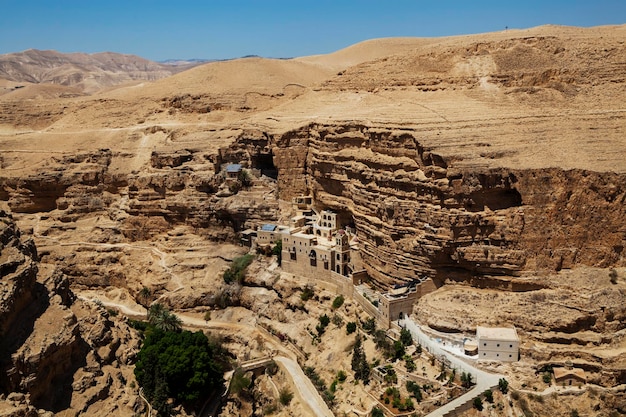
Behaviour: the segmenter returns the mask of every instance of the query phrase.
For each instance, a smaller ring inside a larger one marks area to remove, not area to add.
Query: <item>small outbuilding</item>
[[[228,164],[226,167],[226,177],[232,179],[237,179],[239,176],[242,170],[242,165],[240,164]]]
[[[554,376],[556,384],[569,386],[574,385],[584,384],[587,382],[585,373],[583,369],[570,367],[559,367],[553,369]]]

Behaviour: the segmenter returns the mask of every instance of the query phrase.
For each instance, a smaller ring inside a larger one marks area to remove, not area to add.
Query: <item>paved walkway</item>
[[[448,403],[427,415],[427,417],[443,417],[449,412],[473,399],[484,391],[498,386],[499,379],[504,377],[504,375],[489,373],[475,367],[471,364],[466,362],[461,358],[449,352],[436,342],[424,334],[418,325],[409,318],[399,321],[399,325],[408,329],[411,333],[414,339],[425,349],[435,356],[443,356],[448,359],[451,367],[457,369],[457,375],[459,371],[468,373],[472,375],[472,379],[476,384],[473,389],[463,395]]]
[[[308,377],[304,373],[299,365],[294,360],[280,356],[274,358],[276,362],[280,363],[288,372],[293,381],[299,396],[303,401],[312,411],[314,416],[321,417],[334,417],[334,415],[328,407]]]

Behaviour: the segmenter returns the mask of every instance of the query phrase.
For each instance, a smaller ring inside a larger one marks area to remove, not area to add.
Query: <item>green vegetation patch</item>
[[[240,284],[243,284],[248,266],[251,264],[254,259],[254,255],[250,254],[246,254],[233,260],[230,267],[224,272],[223,277],[225,282],[228,283],[236,282]]]

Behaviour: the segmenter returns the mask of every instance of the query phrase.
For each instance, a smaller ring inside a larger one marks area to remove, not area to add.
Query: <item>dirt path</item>
[[[277,340],[260,331],[254,326],[238,323],[212,320],[208,321],[192,316],[176,313],[185,327],[213,330],[230,330],[239,334],[251,337],[261,336],[265,343],[273,348],[278,354],[273,358],[289,376],[292,382],[292,389],[299,397],[305,408],[303,416],[320,417],[333,417],[333,414],[313,385],[296,361],[294,353]],[[97,298],[106,307],[117,309],[126,316],[138,319],[145,319],[146,311],[143,307],[124,304],[107,299]],[[78,295],[79,298],[85,301],[95,301],[94,298]]]
[[[33,228],[33,234],[35,238],[43,240],[50,240],[57,246],[86,246],[108,248],[124,248],[150,251],[158,257],[158,266],[163,269],[168,276],[171,283],[172,283],[176,286],[168,292],[177,292],[184,288],[182,281],[178,275],[173,272],[167,264],[167,254],[155,246],[142,245],[126,243],[98,243],[82,241],[67,242],[63,242],[51,237],[42,235],[39,232],[39,225],[41,216],[37,216],[35,224]],[[43,247],[46,245],[37,245]],[[163,297],[167,294],[165,294],[160,297]]]

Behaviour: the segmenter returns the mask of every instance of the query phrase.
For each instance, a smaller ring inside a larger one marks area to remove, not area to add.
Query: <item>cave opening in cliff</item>
[[[274,179],[278,179],[278,171],[273,161],[273,155],[272,150],[268,152],[259,152],[251,157],[251,164],[253,169],[259,170],[261,174]]]
[[[522,205],[522,196],[515,188],[499,189],[493,188],[495,189],[482,190],[471,194],[470,199],[466,200],[465,205],[466,210],[475,212],[476,211],[482,211],[488,208],[493,211],[505,209],[513,207],[517,207]]]

